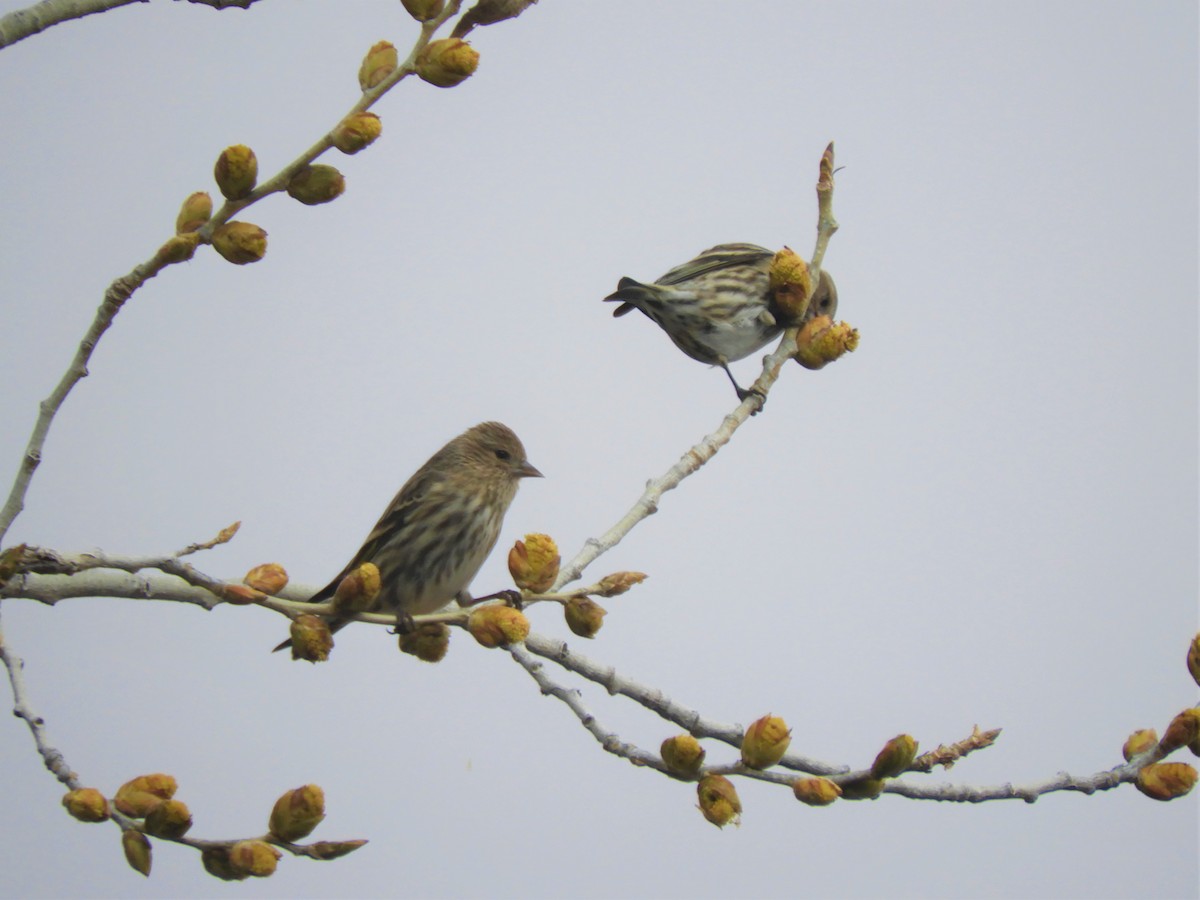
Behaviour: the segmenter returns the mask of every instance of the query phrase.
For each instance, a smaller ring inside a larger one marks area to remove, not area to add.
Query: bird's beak
[[[518,477],[544,477],[542,473],[528,462],[524,462],[517,472]]]

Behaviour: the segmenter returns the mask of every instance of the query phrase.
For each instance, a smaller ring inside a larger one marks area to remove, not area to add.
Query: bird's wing
[[[734,266],[758,263],[773,256],[772,252],[760,246],[746,243],[720,244],[703,252],[693,259],[671,269],[654,283],[661,285],[669,285],[678,284],[708,273]]]

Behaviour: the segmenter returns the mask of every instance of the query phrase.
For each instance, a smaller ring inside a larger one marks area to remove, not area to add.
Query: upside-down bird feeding
[[[741,400],[753,392],[740,388],[727,363],[747,357],[780,336],[785,326],[799,325],[816,315],[835,315],[837,307],[837,290],[832,278],[824,271],[801,321],[789,321],[776,306],[769,281],[769,270],[775,253],[762,247],[745,242],[716,245],[689,261],[675,267],[649,285],[624,276],[618,283],[618,289],[604,300],[620,302],[613,316],[621,316],[637,308],[656,323],[686,355],[701,362],[723,367]]]

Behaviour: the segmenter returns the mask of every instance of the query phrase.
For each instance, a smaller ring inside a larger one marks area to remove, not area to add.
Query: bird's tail
[[[615,292],[604,298],[605,301],[620,301],[620,305],[613,312],[613,317],[620,317],[637,308],[648,299],[652,299],[654,295],[653,288],[632,278],[622,277]]]

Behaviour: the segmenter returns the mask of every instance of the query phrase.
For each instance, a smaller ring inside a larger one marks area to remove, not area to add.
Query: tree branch
[[[33,6],[12,12],[0,17],[0,50],[63,22],[103,12],[136,2],[148,2],[148,0],[42,0]],[[188,0],[188,2],[211,7],[218,10],[230,8],[248,9],[256,0]]]

